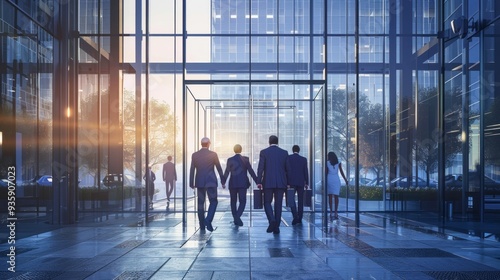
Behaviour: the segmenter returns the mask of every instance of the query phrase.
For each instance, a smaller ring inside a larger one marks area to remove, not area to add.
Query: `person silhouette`
[[[243,226],[241,218],[246,205],[246,198],[247,190],[250,186],[250,182],[248,178],[247,173],[251,175],[254,181],[257,183],[257,177],[250,163],[249,158],[241,155],[242,148],[240,144],[236,144],[233,149],[236,154],[232,157],[228,158],[226,168],[224,173],[224,177],[227,181],[228,176],[230,176],[229,182],[230,202],[234,225]],[[226,180],[223,183],[223,187],[225,187]],[[239,199],[239,205],[236,207],[238,201]]]
[[[172,156],[169,155],[167,158],[168,162],[167,162],[163,165],[162,174],[163,180],[165,183],[166,189],[167,205],[167,209],[169,208],[170,198],[175,186],[175,182],[177,181],[177,176],[176,172],[175,165],[172,161]]]
[[[338,212],[337,214],[339,200],[340,186],[340,178],[338,174],[339,170],[345,182],[348,187],[348,181],[343,171],[342,166],[338,159],[337,155],[333,152],[329,152],[327,156],[326,172],[327,176],[327,191],[329,199],[330,213],[330,217],[334,219],[338,219]],[[334,199],[335,204],[333,210],[332,203],[332,196]]]
[[[218,203],[217,196],[217,180],[214,168],[218,170],[221,182],[225,181],[217,153],[209,150],[210,145],[211,143],[209,138],[205,137],[201,139],[201,144],[202,148],[192,154],[190,173],[189,177],[190,187],[197,190],[198,199],[197,200],[197,210],[200,227],[200,231],[204,232],[205,228],[210,231],[214,230],[212,223]],[[209,205],[206,217],[205,216],[205,207],[204,207],[207,195],[209,200]]]
[[[269,225],[266,231],[269,233],[280,234],[280,228],[282,209],[282,205],[284,193],[288,186],[287,179],[287,174],[290,170],[290,166],[288,160],[288,152],[285,150],[278,147],[278,137],[272,134],[269,138],[269,147],[266,148],[260,151],[257,177],[259,189],[263,189],[264,195],[264,208],[269,224]],[[274,198],[274,211],[272,204],[271,204]]]

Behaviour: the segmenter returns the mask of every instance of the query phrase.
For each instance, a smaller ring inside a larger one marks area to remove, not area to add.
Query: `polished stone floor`
[[[182,225],[182,213],[159,211],[152,212],[150,223],[143,223],[140,214],[114,214],[98,220],[84,220],[75,225],[52,227],[40,224],[43,231],[31,235],[19,232],[16,243],[15,274],[8,271],[7,255],[10,244],[0,243],[0,279],[335,279],[500,279],[500,243],[455,232],[445,232],[439,228],[389,218],[381,214],[362,213],[360,227],[355,226],[353,214],[341,213],[340,220],[329,220],[325,226],[320,215],[306,214],[302,225],[291,226],[291,212],[284,211],[280,234],[266,233],[267,221],[264,212],[258,210],[245,213],[243,218],[244,226],[239,227],[234,225],[227,205],[219,205],[213,224],[215,231],[202,233],[196,227],[198,223],[194,213],[187,213],[187,225]],[[24,227],[38,227],[33,223]]]

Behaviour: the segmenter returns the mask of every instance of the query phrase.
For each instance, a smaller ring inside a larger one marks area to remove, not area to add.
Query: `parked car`
[[[446,177],[444,178],[445,182],[445,186],[447,189],[451,189],[462,188],[462,183],[463,179],[461,174],[449,174],[444,176]]]
[[[453,188],[457,189],[461,189],[463,185],[463,178],[462,174],[450,174],[445,176],[445,185],[447,189]],[[478,191],[480,186],[478,172],[472,171],[474,172],[469,172],[469,177],[468,179],[469,183],[465,185],[468,186],[468,191]],[[487,191],[500,191],[500,181],[495,180],[485,175],[484,178],[484,189]]]
[[[359,179],[359,185],[361,186],[365,186],[372,180],[367,178],[361,177]],[[348,180],[350,186],[355,186],[355,178],[350,178],[349,181]],[[343,185],[345,185],[345,182],[342,178],[341,183]]]
[[[102,183],[105,187],[112,188],[122,186],[122,182],[123,182],[123,186],[135,186],[135,182],[134,184],[135,178],[132,176],[127,174],[124,176],[121,174],[108,174],[103,178]]]
[[[53,178],[51,175],[38,175],[33,178],[24,182],[22,185],[25,187],[29,188],[33,188],[37,186],[50,187],[52,186]]]
[[[419,177],[413,176],[411,177],[398,177],[394,179],[390,182],[390,187],[393,188],[417,188],[415,187],[423,188],[427,187],[432,188],[437,188],[437,182],[434,180],[430,179],[428,184],[426,180],[425,180]]]
[[[39,186],[46,187],[50,187],[52,186],[53,178],[51,175],[42,175],[44,176],[40,176],[40,177],[36,182],[37,185]]]
[[[26,187],[35,187],[37,184],[38,180],[43,176],[40,175],[38,175],[33,178],[29,180],[25,181],[23,185]]]
[[[366,184],[367,186],[378,187],[382,187],[384,184],[384,178],[376,178],[372,179]]]
[[[6,179],[0,179],[0,187],[8,187],[9,185],[9,181]]]
[[[484,176],[484,190],[487,191],[500,191],[500,181],[497,181],[485,175]],[[469,186],[471,190],[479,190],[479,185],[480,185],[478,172],[469,172]]]

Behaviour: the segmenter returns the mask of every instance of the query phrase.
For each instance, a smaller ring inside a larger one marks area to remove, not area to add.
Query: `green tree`
[[[382,174],[384,167],[383,156],[386,151],[383,140],[386,135],[384,131],[383,108],[382,104],[372,104],[367,100],[363,103],[364,108],[360,112],[360,130],[359,141],[360,145],[359,150],[359,158],[360,164],[365,170],[369,170],[375,173],[378,180],[384,175]]]
[[[150,114],[149,121],[149,165],[154,166],[161,165],[166,162],[169,155],[180,157],[182,156],[181,144],[177,142],[177,135],[178,127],[176,122],[176,118],[171,109],[170,105],[155,99],[151,99],[149,103],[149,110]],[[136,152],[136,144],[134,140],[136,136],[137,128],[135,118],[136,109],[135,95],[126,95],[133,98],[124,98],[123,112],[124,122],[124,168],[135,172]],[[141,149],[143,160],[145,157],[145,145]],[[141,128],[146,125],[145,119],[141,122]],[[142,129],[143,135],[145,135],[145,129]],[[142,112],[146,112],[143,108]]]
[[[94,184],[98,186],[97,177],[98,172],[107,172],[107,165],[108,157],[113,155],[108,155],[107,142],[108,133],[105,121],[103,121],[108,114],[108,93],[99,94],[88,94],[85,98],[81,98],[79,115],[78,152],[80,167],[91,176],[94,178]],[[176,155],[180,158],[182,149],[180,144],[176,143],[177,127],[173,112],[168,104],[152,99],[149,103],[149,110],[150,114],[149,123],[149,165],[155,165],[162,164],[167,161],[168,155]],[[136,122],[136,101],[134,92],[125,91],[123,94],[123,103],[121,115],[123,123],[123,165],[124,170],[135,173],[137,158],[136,153],[137,149],[136,137],[136,133],[141,133],[141,137],[145,137],[145,117],[140,120],[138,125]],[[140,158],[145,159],[145,141],[142,139],[141,153]],[[101,98],[101,125],[98,119],[99,113],[98,98]],[[101,150],[99,164],[97,156],[99,148]],[[143,114],[145,112],[144,105],[141,105]],[[101,139],[100,144],[97,139]]]
[[[94,187],[99,185],[97,174],[102,170],[107,170],[107,162],[108,155],[104,151],[106,150],[104,138],[108,135],[105,133],[106,129],[99,122],[99,108],[98,103],[100,97],[101,99],[101,114],[101,118],[108,107],[108,94],[107,91],[99,95],[97,92],[87,94],[86,96],[81,96],[78,115],[78,142],[77,146],[78,162],[80,168],[79,175],[81,177],[88,175],[92,177],[94,181]],[[100,164],[98,161],[98,153],[100,156]],[[101,153],[98,152],[101,147]],[[101,141],[99,146],[99,140]]]
[[[328,93],[327,118],[327,144],[328,150],[324,152],[334,151],[340,159],[341,157],[345,162],[347,159],[347,144],[346,146],[348,126],[347,117],[346,90],[336,89],[331,89]]]
[[[439,132],[438,117],[438,92],[436,88],[428,88],[419,90],[415,135],[413,146],[415,157],[419,167],[425,171],[427,184],[429,184],[430,178],[430,174],[437,171],[439,160],[438,148],[440,143],[446,143],[446,153],[444,165],[447,167],[451,165],[456,155],[461,149],[462,144],[459,138],[454,135],[445,133],[444,135]],[[460,125],[460,118],[456,119],[447,118],[447,129],[459,129]],[[448,104],[452,112],[460,111],[458,105]]]
[[[355,142],[350,140],[355,136],[354,115],[356,103],[355,92],[351,90],[347,91],[344,89],[332,89],[328,91],[327,120],[327,126],[328,134],[327,145],[329,150],[325,152],[334,151],[342,161],[354,162],[355,150],[353,149]],[[370,103],[368,99],[365,95],[360,95],[358,100],[360,113],[370,113]],[[360,155],[363,153],[361,149],[369,148],[360,141]],[[347,150],[347,141],[349,141],[350,150]],[[362,117],[360,115],[360,122]]]

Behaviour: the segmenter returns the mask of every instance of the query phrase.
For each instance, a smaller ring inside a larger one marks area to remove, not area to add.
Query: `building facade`
[[[149,191],[142,179],[147,164],[159,175],[168,155],[173,155],[179,173],[173,210],[185,213],[194,210],[193,194],[187,186],[186,175],[191,153],[199,148],[198,140],[205,135],[212,139],[212,147],[223,161],[232,154],[232,146],[238,142],[257,167],[259,150],[266,148],[268,135],[278,134],[281,146],[291,152],[292,145],[298,144],[309,161],[316,201],[310,211],[320,214],[326,210],[324,166],[327,152],[336,151],[351,181],[341,192],[341,211],[373,211],[464,230],[472,224],[474,233],[484,238],[491,232],[476,230],[496,223],[500,217],[500,150],[497,146],[500,136],[500,109],[495,46],[497,41],[496,23],[500,9],[494,0],[444,0],[414,1],[400,0],[254,0],[250,1],[222,0],[123,0],[37,1],[3,0],[0,5],[1,50],[0,177],[9,181],[8,169],[15,168],[16,197],[20,211],[26,218],[41,217],[53,223],[70,223],[96,213],[118,212],[131,214],[148,212],[144,198]],[[164,185],[159,179],[155,184],[155,201],[161,202],[165,197]],[[2,195],[4,212],[8,195]]]

